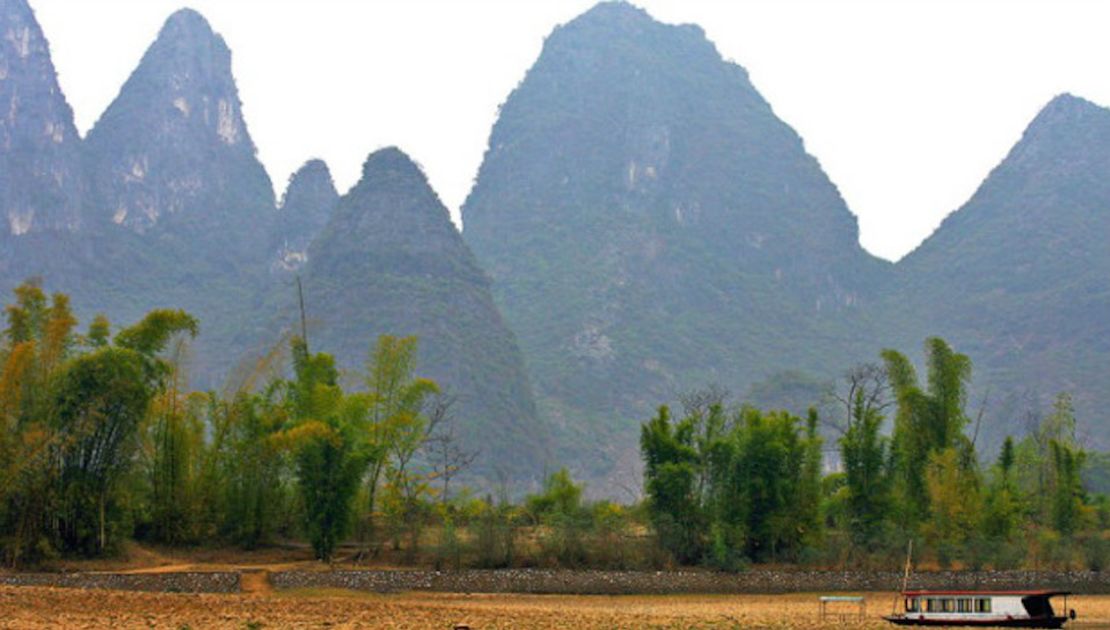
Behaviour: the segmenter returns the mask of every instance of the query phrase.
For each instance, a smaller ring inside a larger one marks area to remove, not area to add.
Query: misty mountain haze
[[[974,196],[913,253],[893,265],[861,249],[856,219],[801,138],[756,91],[743,67],[724,60],[698,26],[662,24],[631,4],[603,3],[552,32],[534,65],[500,110],[477,181],[463,209],[465,229],[460,235],[417,164],[399,149],[382,149],[368,157],[360,183],[340,196],[323,161],[310,161],[292,177],[279,206],[244,121],[226,44],[201,15],[186,9],[172,15],[114,101],[83,141],[58,85],[45,40],[25,0],[0,2],[0,139],[0,273],[4,292],[28,277],[41,277],[46,288],[71,293],[83,322],[102,311],[114,322],[132,321],[153,307],[183,308],[201,319],[195,346],[191,374],[197,387],[219,387],[245,357],[258,356],[295,322],[293,274],[302,274],[313,323],[313,350],[332,352],[347,371],[360,369],[378,333],[420,335],[420,368],[458,396],[459,429],[483,455],[482,472],[533,484],[550,462],[566,463],[607,493],[639,482],[635,432],[654,406],[694,387],[716,382],[741,395],[754,386],[771,398],[775,376],[797,369],[819,383],[889,347],[918,349],[926,335],[942,335],[976,362],[975,385],[991,395],[983,432],[992,443],[1021,429],[1022,406],[1067,389],[1075,398],[1083,430],[1097,446],[1110,444],[1110,422],[1097,411],[1108,407],[1110,260],[1105,243],[1110,234],[1110,110],[1066,94],[1049,103]]]

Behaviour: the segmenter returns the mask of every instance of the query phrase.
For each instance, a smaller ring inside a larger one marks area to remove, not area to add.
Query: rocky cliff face
[[[0,220],[0,239],[50,231],[76,232],[82,225],[83,182],[79,156],[80,140],[74,125],[72,111],[59,87],[46,40],[26,0],[0,0]]]
[[[114,322],[133,321],[152,307],[182,307],[200,317],[203,327],[192,358],[197,387],[217,386],[245,348],[258,343],[266,328],[257,322],[262,292],[267,291],[266,256],[274,211],[273,191],[242,119],[227,48],[199,14],[183,9],[170,17],[113,103],[81,144],[72,126],[70,111],[58,91],[41,34],[23,4],[4,2],[5,29],[19,46],[0,47],[7,73],[24,77],[19,84],[0,80],[0,90],[11,90],[17,126],[12,128],[13,149],[0,157],[22,166],[0,172],[0,177],[24,177],[21,169],[30,168],[26,190],[48,200],[49,214],[25,210],[21,185],[1,190],[4,214],[12,216],[19,235],[0,251],[3,290],[29,277],[41,277],[48,289],[69,292],[83,319],[102,311]],[[36,102],[25,85],[29,76],[40,76]],[[85,179],[88,189],[63,185]],[[74,200],[56,206],[54,199]]]
[[[860,249],[855,219],[794,130],[778,119],[739,66],[724,61],[698,27],[663,25],[630,4],[603,3],[554,32],[546,41],[541,56],[502,108],[474,189],[463,209],[464,235],[492,277],[497,300],[520,339],[543,411],[563,428],[564,458],[587,462],[592,476],[614,462],[636,464],[635,428],[652,406],[696,385],[719,381],[739,392],[770,373],[800,365],[815,371],[838,369],[862,335],[844,321],[857,317],[878,277],[890,269]]]
[[[191,251],[226,261],[230,252],[262,254],[266,245],[264,237],[275,206],[270,180],[255,156],[255,148],[243,120],[237,90],[231,72],[230,53],[222,38],[214,33],[202,16],[185,8],[170,17],[117,97],[88,134],[85,151],[99,221],[140,234],[167,235]]]
[[[301,268],[307,260],[308,245],[322,230],[339,200],[339,196],[327,166],[322,160],[310,160],[292,175],[278,210],[271,241],[272,269],[280,273],[294,272]]]
[[[517,482],[538,481],[549,458],[550,435],[546,426],[538,420],[519,349],[492,301],[489,283],[418,166],[402,152],[391,147],[374,153],[365,162],[360,182],[341,199],[330,221],[309,249],[304,286],[309,318],[316,323],[308,332],[313,349],[333,353],[344,368],[362,369],[379,334],[419,337],[419,370],[458,397],[454,409],[463,445],[481,453],[476,473],[492,482],[500,473]]]

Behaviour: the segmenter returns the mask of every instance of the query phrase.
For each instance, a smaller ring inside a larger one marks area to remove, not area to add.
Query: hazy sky
[[[778,115],[798,131],[860,219],[862,245],[879,256],[896,260],[917,245],[951,212],[968,199],[984,176],[1000,161],[1038,110],[1055,94],[1065,91],[1110,105],[1110,2],[1075,0],[815,0],[641,0],[637,3],[663,22],[700,24],[725,58],[743,65]],[[376,148],[395,143],[419,161],[456,219],[481,159],[498,107],[532,64],[550,30],[592,6],[593,0],[188,0],[188,5],[202,12],[229,44],[248,126],[280,196],[290,173],[311,156],[326,159],[342,192],[353,185],[365,156]],[[182,0],[30,0],[48,37],[62,84],[83,134],[107,106],[171,12],[185,5]]]

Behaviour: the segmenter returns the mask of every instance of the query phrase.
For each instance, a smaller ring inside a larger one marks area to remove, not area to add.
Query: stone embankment
[[[898,591],[903,578],[900,572],[866,571],[779,571],[757,570],[733,574],[699,570],[660,571],[582,571],[535,569],[444,571],[412,570],[365,570],[249,572],[81,573],[0,573],[0,585],[61,587],[156,592],[215,593],[263,592],[304,588],[335,588],[384,593],[414,591],[457,593],[500,593],[602,595],[641,594],[766,594],[802,592]],[[1110,594],[1110,574],[1088,571],[1062,572],[1006,571],[957,572],[915,572],[910,579],[910,588],[936,589],[1003,590],[1039,588],[1064,590],[1084,594]]]
[[[110,573],[92,572],[87,573],[0,573],[0,585],[19,586],[48,586],[53,587],[153,592],[209,593],[240,593],[240,572],[177,572],[155,573]]]
[[[756,570],[733,574],[704,571],[580,571],[531,569],[511,570],[422,571],[388,571],[274,572],[270,577],[274,589],[315,588],[339,588],[378,592],[423,591],[471,593],[594,594],[716,594],[860,591],[892,591],[901,588],[901,572],[849,571],[776,571]],[[1110,593],[1110,574],[1087,571],[1064,572],[1000,571],[954,572],[913,573],[909,587],[924,589],[968,589],[999,590],[1043,588],[1094,594]]]

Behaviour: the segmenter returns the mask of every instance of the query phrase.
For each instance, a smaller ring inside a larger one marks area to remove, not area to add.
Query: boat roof
[[[912,590],[904,591],[902,595],[908,597],[935,596],[1023,596],[1048,597],[1072,594],[1068,591],[1054,590],[1045,590],[1040,590]]]

